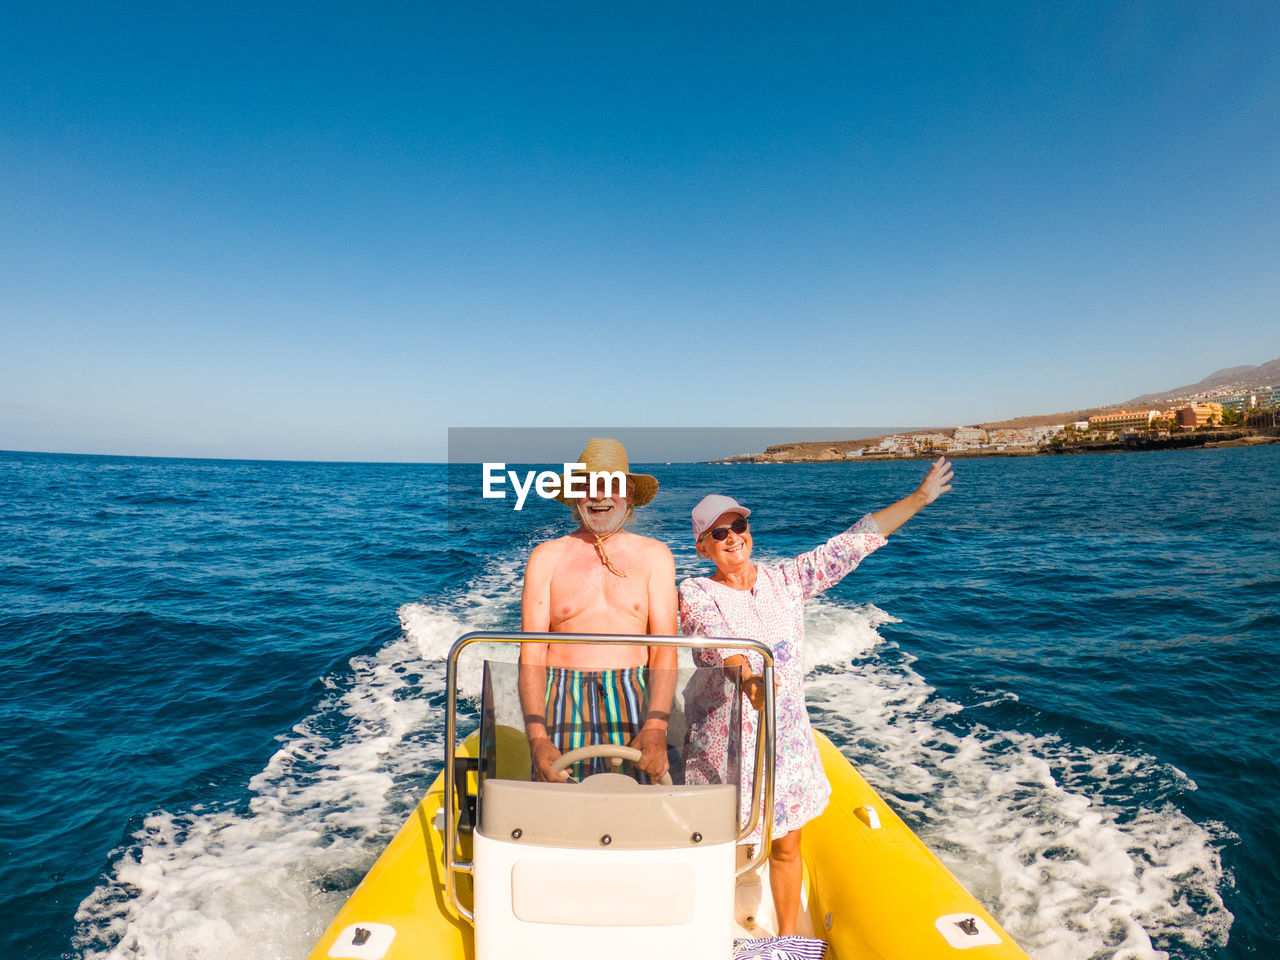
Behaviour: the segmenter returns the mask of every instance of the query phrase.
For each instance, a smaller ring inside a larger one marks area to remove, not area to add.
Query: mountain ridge
[[[1212,390],[1231,387],[1242,391],[1280,384],[1280,357],[1259,365],[1240,365],[1217,370],[1196,383],[1159,392],[1145,394],[1125,401],[1076,410],[1046,414],[1026,415],[1005,420],[973,424],[984,429],[1016,429],[1052,425],[1082,420],[1091,416],[1118,412],[1134,407],[1163,405]]]
[[[1125,402],[1129,404],[1162,403],[1218,388],[1233,387],[1243,391],[1280,383],[1280,357],[1259,365],[1246,365],[1224,368],[1214,372],[1196,383],[1183,386],[1160,392],[1141,395]]]

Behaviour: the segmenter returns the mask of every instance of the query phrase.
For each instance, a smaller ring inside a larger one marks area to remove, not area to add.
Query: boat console
[[[602,955],[611,958],[727,956],[731,949],[736,878],[759,864],[737,865],[736,845],[752,832],[772,777],[759,778],[755,797],[740,797],[741,725],[736,713],[742,702],[736,672],[719,667],[694,667],[686,652],[683,666],[664,684],[649,676],[647,690],[672,689],[667,745],[668,771],[659,783],[650,782],[635,766],[640,752],[584,724],[561,724],[557,734],[566,748],[555,767],[570,774],[566,782],[540,782],[532,775],[520,689],[529,698],[530,672],[515,662],[484,662],[478,747],[474,758],[448,757],[446,766],[457,801],[457,817],[446,820],[449,890],[455,909],[474,923],[475,960],[494,960],[517,954],[525,958]],[[700,754],[694,728],[725,702],[735,708],[724,753]],[[761,716],[760,763],[772,770],[772,698]],[[457,709],[456,660],[451,654],[448,691],[451,718]],[[459,898],[455,874],[469,874],[473,896],[470,908]],[[579,682],[584,702],[598,695],[588,671]],[[544,635],[549,642],[599,642],[606,638]],[[495,635],[471,635],[454,648],[459,655],[468,643],[494,642]],[[697,638],[643,638],[643,642],[698,644]],[[759,650],[769,663],[768,651],[752,641],[732,641],[743,648]],[[469,834],[470,862],[455,856]],[[608,705],[585,704],[579,714]]]

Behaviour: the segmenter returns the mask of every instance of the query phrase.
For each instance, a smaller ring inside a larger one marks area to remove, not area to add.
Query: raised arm
[[[942,494],[950,490],[953,476],[952,465],[941,456],[931,467],[925,479],[915,491],[906,497],[890,506],[872,514],[882,536],[886,537],[898,529],[924,507],[932,503]]]

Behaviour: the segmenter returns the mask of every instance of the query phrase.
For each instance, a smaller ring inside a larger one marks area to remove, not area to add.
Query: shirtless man
[[[659,486],[655,477],[630,472],[624,447],[615,440],[592,439],[578,459],[591,472],[616,470],[626,475],[626,492],[606,497],[602,488],[583,499],[562,499],[575,513],[580,524],[576,532],[536,546],[527,561],[521,607],[523,631],[629,635],[674,635],[678,632],[674,560],[666,544],[621,529],[635,507],[649,503]],[[666,732],[675,683],[676,651],[672,647],[531,642],[521,645],[519,687],[535,779],[549,781],[567,779],[568,771],[552,775],[550,767],[566,748],[569,726],[587,732],[589,742],[620,742],[641,750],[638,768],[654,780],[667,771]]]

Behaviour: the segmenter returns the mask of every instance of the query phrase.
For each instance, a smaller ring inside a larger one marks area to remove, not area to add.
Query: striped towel
[[[798,936],[783,936],[757,939],[740,938],[733,941],[733,960],[823,960],[828,949],[825,941]]]

